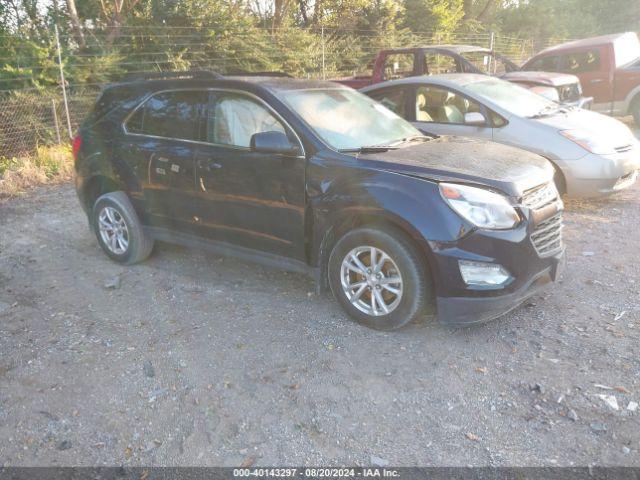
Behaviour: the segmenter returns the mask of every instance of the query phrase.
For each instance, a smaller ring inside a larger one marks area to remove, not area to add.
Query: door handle
[[[604,79],[593,79],[588,83],[595,84],[596,84],[604,82]]]

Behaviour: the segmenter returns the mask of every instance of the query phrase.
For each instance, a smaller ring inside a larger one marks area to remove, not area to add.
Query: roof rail
[[[227,75],[234,76],[243,76],[256,77],[260,76],[271,77],[294,78],[289,74],[284,72],[278,71],[249,71],[235,70],[237,71],[228,72]]]
[[[181,71],[159,72],[155,72],[140,72],[125,74],[122,80],[125,81],[150,80],[171,79],[178,79],[182,78],[187,79],[220,79],[224,77],[220,74],[212,71]]]

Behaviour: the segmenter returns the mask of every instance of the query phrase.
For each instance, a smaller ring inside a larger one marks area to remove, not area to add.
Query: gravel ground
[[[39,189],[0,206],[0,465],[310,465],[369,464],[457,466],[592,465],[640,465],[640,410],[633,411],[640,399],[640,273],[638,269],[640,210],[640,185],[607,200],[595,202],[567,202],[566,229],[568,267],[561,281],[507,316],[484,326],[453,330],[428,321],[391,334],[370,330],[350,322],[331,298],[315,296],[313,283],[307,278],[161,243],[147,263],[125,268],[108,261],[90,232],[70,185]]]

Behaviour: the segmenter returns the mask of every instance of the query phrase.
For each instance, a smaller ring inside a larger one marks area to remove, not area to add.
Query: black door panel
[[[302,254],[302,239],[304,216],[304,172],[305,162],[303,158],[286,158],[276,155],[261,154],[222,147],[202,147],[197,156],[197,184],[199,191],[198,213],[207,236],[247,247],[297,258]]]
[[[149,224],[166,228],[197,232],[197,227],[194,216],[194,208],[196,189],[194,155],[198,145],[202,113],[206,99],[205,91],[184,90],[159,93],[151,97],[133,113],[125,125],[127,142],[123,149],[123,154],[132,169],[141,181],[142,195],[145,205],[145,220]]]
[[[199,146],[196,155],[196,187],[198,191],[197,212],[204,234],[210,237],[247,247],[299,259],[304,258],[304,206],[305,158],[253,152],[248,148],[251,135],[263,131],[285,131],[285,127],[266,106],[252,97],[221,92],[211,94],[207,116],[207,138],[212,144]]]

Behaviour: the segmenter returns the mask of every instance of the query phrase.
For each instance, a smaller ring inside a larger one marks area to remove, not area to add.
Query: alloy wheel
[[[351,303],[359,310],[367,315],[376,316],[386,315],[394,311],[400,303],[403,291],[403,282],[401,273],[393,259],[386,253],[377,247],[369,246],[360,246],[351,250],[344,258],[341,265],[340,275],[343,292]]]
[[[125,220],[118,210],[110,206],[106,206],[100,210],[98,217],[98,225],[101,238],[109,251],[117,255],[122,255],[127,251],[129,244],[129,232]]]

